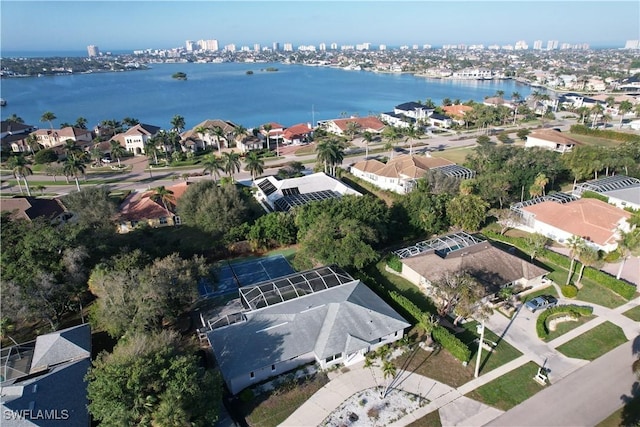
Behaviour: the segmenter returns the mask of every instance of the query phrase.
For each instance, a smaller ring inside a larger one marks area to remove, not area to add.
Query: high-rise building
[[[200,40],[199,39],[198,44],[201,50],[208,51],[218,51],[219,47],[218,42],[215,38],[211,40]]]
[[[260,52],[261,50],[261,45],[259,43],[255,43],[253,46],[254,51],[256,52]]]
[[[325,51],[327,50],[327,46],[326,43],[320,43],[319,48],[320,51]]]
[[[293,47],[292,43],[284,43],[283,48],[284,51],[287,52],[291,52],[293,51]]]
[[[525,40],[520,40],[515,43],[515,47],[513,48],[516,50],[526,50],[528,49],[528,45]]]
[[[331,43],[330,47],[332,51],[333,50],[337,50],[338,48],[338,47],[337,43],[333,42],[335,43]]]
[[[542,40],[535,40],[533,44],[533,50],[542,50],[542,46],[543,44]]]
[[[185,45],[186,50],[187,52],[191,52],[195,50],[196,46],[197,46],[196,43],[190,40],[186,40]]]
[[[100,52],[98,46],[93,45],[89,45],[88,47],[87,45],[88,56],[91,57],[96,57],[100,55]]]
[[[273,51],[277,52],[280,51],[280,46],[279,42],[273,42],[272,47]]]
[[[385,51],[387,48],[386,44],[380,44],[379,46],[379,50],[381,51]]]
[[[549,40],[547,43],[547,50],[557,50],[558,48],[558,44],[559,44],[558,40]]]
[[[625,44],[625,49],[640,49],[640,40],[627,40]]]
[[[224,50],[226,52],[235,52],[236,50],[236,45],[234,44],[227,44],[229,45],[225,45]]]

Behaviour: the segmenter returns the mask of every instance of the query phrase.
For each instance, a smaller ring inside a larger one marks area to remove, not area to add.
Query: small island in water
[[[172,75],[172,78],[179,80],[187,80],[187,74],[183,72],[177,72]]]

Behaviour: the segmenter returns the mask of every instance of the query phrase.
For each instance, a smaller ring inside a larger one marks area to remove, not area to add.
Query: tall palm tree
[[[593,116],[592,128],[595,128],[598,119],[601,113],[602,114],[604,110],[604,108],[600,103],[596,103],[593,107],[591,107],[590,111],[593,115]]]
[[[50,129],[53,130],[53,126],[52,122],[57,118],[54,113],[50,112],[51,111],[48,111],[44,112],[40,119],[41,122],[48,122],[50,126]]]
[[[618,245],[618,250],[621,255],[622,260],[616,276],[617,279],[620,279],[624,266],[627,260],[631,254],[637,254],[640,250],[640,227],[636,227],[629,232],[619,231],[620,237],[617,241]]]
[[[12,170],[14,176],[17,180],[21,193],[22,189],[20,183],[20,178],[24,179],[24,182],[28,196],[32,196],[31,195],[27,179],[26,177],[33,174],[33,172],[29,166],[27,162],[23,155],[20,155],[9,158],[8,165]]]
[[[583,274],[585,267],[592,267],[596,265],[599,261],[599,253],[595,248],[585,245],[580,250],[578,253],[578,258],[582,265],[580,269],[578,278],[576,282],[578,284],[580,284]]]
[[[383,378],[386,379],[388,378],[388,382],[383,393],[381,397],[384,398],[386,397],[390,389],[394,379],[397,373],[397,370],[394,364],[388,360],[384,360],[382,366]]]
[[[154,189],[153,197],[155,201],[160,201],[166,210],[171,212],[174,210],[169,206],[175,206],[176,202],[176,199],[174,195],[174,192],[168,189],[165,186],[161,186]]]
[[[333,139],[325,140],[318,143],[315,150],[317,155],[317,161],[323,163],[325,173],[336,176],[336,166],[342,163],[344,159],[344,153],[342,144],[338,141]]]
[[[37,151],[41,148],[38,141],[37,137],[35,133],[31,133],[25,138],[25,142],[26,144],[29,148],[32,154],[35,154],[35,151]]]
[[[128,116],[122,119],[122,123],[129,128],[130,128],[139,124],[139,120],[134,118],[128,117]]]
[[[258,156],[257,152],[251,151],[245,158],[245,170],[250,172],[253,180],[254,180],[264,172],[264,160]]]
[[[90,159],[99,165],[102,163],[103,154],[104,154],[97,144],[90,151]]]
[[[69,156],[66,161],[63,168],[64,173],[67,178],[71,176],[74,178],[78,192],[80,190],[78,178],[79,175],[85,176],[85,164],[79,159],[74,158]]]
[[[347,135],[352,139],[352,141],[359,131],[360,127],[361,127],[360,124],[355,121],[352,121],[347,123],[346,130]]]
[[[210,129],[204,126],[199,126],[194,129],[195,133],[199,135],[200,138],[203,143],[203,149],[206,149],[206,141],[205,139],[206,135],[210,134]]]
[[[216,138],[218,149],[219,155],[222,155],[221,147],[222,148],[221,140],[225,140],[226,142],[226,136],[223,129],[219,126],[214,126],[210,131]]]
[[[210,173],[213,181],[220,177],[220,172],[224,170],[224,166],[223,159],[213,154],[209,154],[204,157],[202,164],[204,166],[203,173]]]
[[[400,135],[397,128],[393,126],[386,126],[382,133],[383,137],[387,140],[387,142],[384,147],[390,149],[390,153],[389,158],[393,158],[393,149],[400,137]]]
[[[174,116],[171,121],[171,124],[174,130],[179,133],[180,132],[185,128],[185,120],[183,116],[179,115],[174,115]]]
[[[233,173],[240,171],[241,163],[240,159],[240,155],[232,150],[231,152],[226,152],[222,154],[223,166],[224,170],[233,181]]]
[[[269,134],[272,129],[272,125],[269,123],[267,123],[263,125],[263,129],[266,135],[266,148],[269,149],[270,149],[270,136]]]
[[[570,282],[571,277],[573,273],[573,270],[576,258],[579,253],[585,245],[584,241],[580,236],[572,235],[566,242],[566,246],[569,250],[569,254],[571,261],[566,283],[568,285]]]
[[[65,153],[68,158],[80,159],[83,155],[81,148],[77,146],[75,141],[71,139],[67,139],[65,142],[64,149]]]
[[[154,164],[158,165],[158,154],[159,150],[158,145],[159,139],[158,141],[157,137],[151,137],[144,145],[144,151],[145,153],[149,158],[154,160]]]
[[[11,116],[7,117],[5,120],[9,122],[18,123],[24,123],[24,119],[21,118],[23,117],[18,116],[14,113],[12,113]]]
[[[86,125],[87,123],[87,119],[81,116],[76,119],[76,121],[74,125],[74,127],[82,129],[87,129]]]
[[[371,132],[367,131],[366,130],[363,134],[363,138],[365,142],[365,160],[368,159],[369,151],[369,146],[373,139],[373,136]]]
[[[536,176],[534,180],[534,186],[539,187],[543,196],[546,194],[545,189],[546,185],[549,183],[549,179],[544,173],[540,172]]]
[[[625,101],[621,101],[618,110],[620,117],[619,127],[622,128],[623,120],[624,116],[628,113],[633,110],[633,105],[630,101],[624,100]]]
[[[121,159],[126,153],[126,149],[120,145],[119,141],[112,140],[110,144],[110,152],[111,156],[117,160],[119,169],[121,166]]]

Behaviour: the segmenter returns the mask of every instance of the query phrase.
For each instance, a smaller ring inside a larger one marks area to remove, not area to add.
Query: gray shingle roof
[[[91,353],[91,336],[89,324],[73,327],[37,337],[30,372],[40,369],[66,362],[83,358],[90,357]]]

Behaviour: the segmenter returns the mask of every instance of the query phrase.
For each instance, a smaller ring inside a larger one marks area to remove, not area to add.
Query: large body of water
[[[15,113],[29,124],[41,127],[40,118],[45,111],[52,111],[58,117],[53,126],[63,122],[74,123],[78,117],[85,117],[91,127],[104,120],[132,117],[143,123],[169,128],[174,115],[183,115],[188,129],[207,119],[224,119],[251,128],[269,122],[277,122],[287,127],[299,123],[315,123],[319,120],[337,118],[344,114],[362,116],[392,111],[395,105],[410,101],[424,101],[429,97],[439,106],[444,98],[481,101],[501,89],[508,99],[514,91],[525,97],[532,93],[529,87],[511,80],[497,81],[448,80],[428,79],[406,74],[388,74],[296,65],[253,63],[183,63],[179,64],[153,64],[151,70],[42,77],[2,79],[0,89],[0,96],[8,102],[0,111],[3,118]],[[174,80],[171,74],[182,71],[188,75],[188,81]],[[263,71],[268,67],[277,67],[277,72]]]

